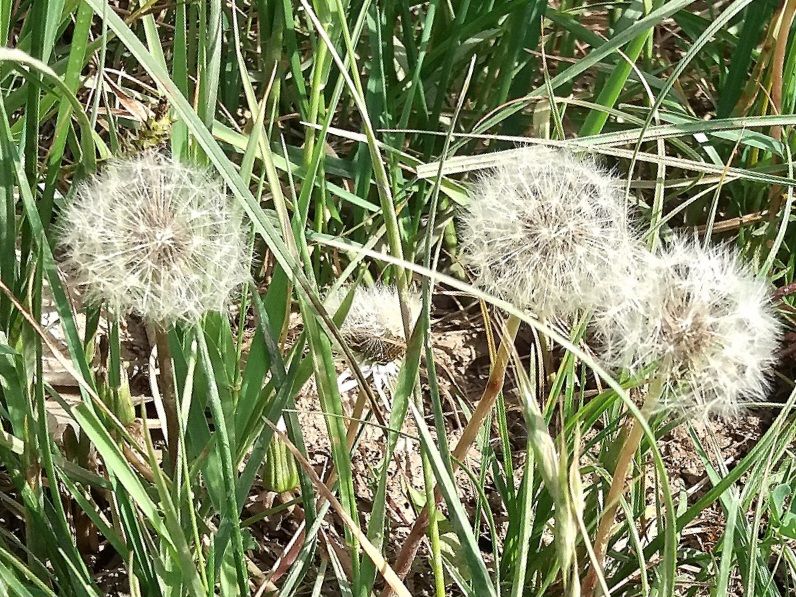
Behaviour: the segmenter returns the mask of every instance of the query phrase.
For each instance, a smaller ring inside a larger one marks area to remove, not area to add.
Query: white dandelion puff
[[[58,227],[60,244],[64,253],[64,268],[73,281],[85,289],[87,301],[104,304],[116,317],[133,311],[151,322],[166,325],[177,321],[195,322],[207,311],[224,311],[233,291],[248,279],[250,266],[246,230],[239,211],[230,203],[222,185],[207,172],[183,165],[155,152],[148,152],[133,158],[111,161],[102,172],[79,187],[74,198],[61,213]]]
[[[370,287],[359,286],[353,290],[354,294],[346,316],[339,329],[342,339],[354,354],[363,379],[378,396],[385,411],[390,412],[392,408],[392,398],[399,372],[399,363],[406,353],[406,340],[398,291],[395,286],[378,283]],[[357,395],[351,413],[352,421],[362,418],[366,400],[359,381],[350,368],[346,367],[337,378],[338,391],[345,396]],[[326,310],[333,315],[337,312],[352,289],[349,285],[330,292],[325,301]],[[408,463],[409,455],[416,452],[412,440],[401,434],[394,447],[394,455]],[[410,290],[406,297],[410,323],[414,325],[421,311],[420,294]]]
[[[746,402],[765,398],[768,387],[768,373],[774,361],[781,330],[770,303],[768,285],[743,264],[736,253],[727,247],[704,248],[686,239],[677,239],[667,247],[640,260],[634,276],[628,280],[623,302],[598,312],[595,322],[603,360],[610,367],[638,373],[657,366],[656,374],[663,382],[662,405],[679,407],[693,414],[704,416],[714,413],[724,416],[735,415]]]
[[[472,270],[478,287],[521,308],[528,308],[545,320],[557,316],[566,320],[603,302],[614,291],[618,264],[626,263],[628,253],[636,242],[628,225],[627,208],[619,181],[589,158],[577,156],[567,151],[542,147],[529,147],[479,179],[473,190],[471,202],[461,220],[461,241],[464,261]]]
[[[356,289],[350,308],[345,319],[340,328],[341,334],[346,343],[364,363],[385,365],[398,360],[405,354],[406,342],[398,293],[395,286],[379,284],[367,288],[361,287]],[[342,288],[328,295],[325,306],[332,314],[338,310],[350,289]],[[416,321],[421,309],[419,293],[409,292],[407,305],[412,323]]]

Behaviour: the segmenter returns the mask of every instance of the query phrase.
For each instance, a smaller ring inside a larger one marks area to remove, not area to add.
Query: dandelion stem
[[[156,348],[160,379],[160,390],[166,418],[167,452],[167,458],[164,462],[164,469],[169,477],[176,469],[179,435],[179,423],[173,376],[173,371],[168,340],[168,331],[163,327],[156,324],[155,329]]]
[[[514,342],[521,320],[511,314],[505,323],[503,336],[494,361],[485,389],[452,453],[451,467],[455,470],[459,462],[463,461],[476,437],[481,426],[493,407],[504,384],[506,372]],[[414,559],[420,543],[428,528],[430,520],[428,503],[419,514],[396,560],[394,568],[400,579],[405,578]],[[442,496],[440,490],[436,488],[433,503],[439,503]],[[380,597],[389,597],[391,591],[388,586]]]
[[[506,371],[516,336],[520,323],[520,319],[511,314],[505,324],[504,334],[501,340],[485,389],[462,434],[453,451],[453,466],[455,467],[457,461],[463,461],[475,439],[485,419],[489,415],[504,384]]]
[[[644,433],[643,428],[638,419],[633,418],[620,452],[615,463],[612,481],[605,502],[605,509],[600,519],[593,546],[595,557],[594,563],[583,582],[582,589],[582,597],[592,597],[596,585],[598,568],[602,569],[604,564],[611,531],[613,527],[621,496],[626,488],[626,477],[634,455],[640,444]],[[649,385],[648,393],[641,410],[643,417],[648,421],[657,406],[665,385],[665,375],[657,375]]]

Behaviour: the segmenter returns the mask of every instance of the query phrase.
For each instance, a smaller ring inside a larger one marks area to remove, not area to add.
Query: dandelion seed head
[[[544,319],[556,316],[566,319],[603,301],[605,296],[615,291],[617,265],[625,262],[636,241],[628,224],[627,208],[619,181],[589,158],[577,156],[567,151],[542,147],[528,147],[480,178],[473,189],[471,202],[461,220],[461,242],[464,260],[473,272],[478,287],[521,308],[528,308]]]
[[[733,416],[749,401],[764,399],[768,388],[768,373],[774,361],[781,330],[770,303],[768,286],[740,261],[738,255],[727,247],[704,248],[693,242],[680,238],[656,253],[643,256],[633,277],[628,280],[623,300],[612,308],[598,313],[595,321],[601,341],[603,361],[612,368],[640,372],[656,364],[665,380],[664,406],[675,406],[700,416],[715,414],[726,417]]]
[[[360,286],[356,290],[348,313],[340,328],[341,335],[351,349],[366,363],[377,365],[386,365],[402,358],[406,349],[406,341],[397,288],[391,285],[377,284],[371,287]],[[341,288],[327,297],[326,306],[330,313],[336,312],[351,288]],[[417,320],[421,307],[419,294],[415,292],[408,292],[408,306],[412,323]]]
[[[65,256],[63,266],[70,278],[83,288],[87,299],[94,303],[104,302],[109,310],[118,316],[133,312],[152,322],[166,325],[177,321],[196,322],[206,311],[223,311],[235,289],[249,278],[247,236],[241,213],[229,201],[222,185],[206,172],[180,164],[157,152],[147,152],[133,158],[116,160],[108,164],[102,173],[82,184],[59,218],[58,237]]]

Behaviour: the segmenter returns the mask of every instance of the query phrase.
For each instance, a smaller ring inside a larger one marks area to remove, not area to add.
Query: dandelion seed
[[[85,288],[86,298],[93,303],[103,302],[116,317],[133,311],[148,320],[164,326],[176,321],[195,322],[207,311],[224,311],[231,293],[249,278],[247,235],[240,214],[228,200],[221,184],[206,172],[185,166],[155,152],[148,152],[134,158],[112,161],[102,173],[79,187],[73,200],[59,215],[59,239],[65,254],[64,268],[76,283]]]
[[[378,284],[368,288],[360,287],[356,290],[346,317],[340,328],[342,338],[358,358],[360,369],[365,379],[371,378],[373,386],[388,412],[392,405],[391,395],[399,371],[398,363],[406,352],[406,342],[398,292],[394,286]],[[358,382],[347,367],[339,376],[337,382],[341,395],[357,388]],[[342,288],[328,295],[325,308],[331,313],[336,312],[349,292],[350,288]],[[419,294],[410,291],[407,305],[412,323],[416,322],[421,307]]]
[[[663,250],[643,257],[634,275],[628,282],[623,302],[598,313],[595,321],[604,362],[611,367],[637,373],[657,364],[664,383],[662,402],[663,406],[678,406],[690,412],[706,416],[711,413],[727,416],[735,414],[747,401],[764,398],[768,387],[767,373],[773,363],[781,328],[773,313],[767,284],[754,276],[751,270],[741,263],[736,253],[725,247],[704,248],[685,239],[677,239]]]
[[[385,365],[400,359],[405,353],[406,341],[397,289],[393,286],[378,284],[368,288],[359,287],[356,291],[346,318],[340,328],[341,335],[349,346],[364,363]],[[344,288],[330,294],[326,301],[327,309],[333,313],[338,310],[349,290]],[[416,293],[409,293],[408,306],[412,323],[416,320],[420,311],[420,296]]]
[[[521,308],[529,308],[544,320],[556,316],[569,320],[580,311],[591,309],[616,290],[617,264],[625,263],[635,241],[627,222],[627,209],[618,180],[596,165],[593,160],[576,156],[568,151],[539,147],[525,149],[517,158],[505,162],[479,180],[474,189],[471,202],[462,220],[461,241],[465,262],[473,270],[478,287]]]

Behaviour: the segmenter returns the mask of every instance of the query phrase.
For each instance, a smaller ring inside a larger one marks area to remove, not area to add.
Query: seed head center
[[[708,319],[704,314],[692,313],[684,315],[675,311],[667,313],[663,320],[663,335],[670,349],[671,357],[675,363],[692,362],[701,358],[711,341],[711,330]]]

